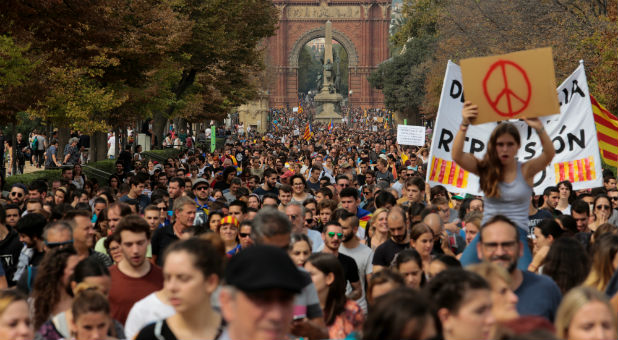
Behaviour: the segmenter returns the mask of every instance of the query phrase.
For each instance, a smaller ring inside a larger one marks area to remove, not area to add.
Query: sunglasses
[[[245,238],[250,236],[250,233],[239,233],[239,235],[241,238]]]
[[[305,219],[305,222],[309,224],[311,224],[315,221],[314,220],[310,218],[311,219]]]
[[[23,197],[24,195],[23,193],[15,192],[11,192],[10,195],[12,196]]]
[[[610,206],[608,205],[598,205],[597,204],[596,209],[601,210],[609,210],[610,208]]]
[[[167,207],[156,207],[161,211],[166,211],[167,209]]]
[[[343,233],[342,233],[329,232],[327,233],[329,237],[334,238],[336,235],[338,238],[342,238],[343,237]]]
[[[195,190],[199,191],[203,191],[208,190],[208,187],[204,186],[199,186],[201,187],[197,187]]]
[[[618,201],[618,196],[616,197],[608,197],[611,199],[609,200]]]
[[[372,193],[369,191],[364,191],[363,193],[364,195],[368,195]]]
[[[49,242],[44,242],[46,246],[50,249],[57,248],[63,248],[65,247],[73,244],[73,240],[68,240],[70,241],[60,242],[55,242],[47,243]]]

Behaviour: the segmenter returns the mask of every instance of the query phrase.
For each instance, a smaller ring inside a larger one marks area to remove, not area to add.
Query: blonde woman
[[[618,323],[615,310],[611,306],[606,296],[593,288],[581,286],[572,289],[562,300],[557,312],[555,324],[558,338],[567,340],[616,339],[618,335],[617,331]]]
[[[385,242],[389,238],[389,234],[388,230],[387,221],[388,210],[384,208],[378,208],[373,214],[370,220],[369,225],[370,226],[367,239],[363,242],[373,250],[377,249],[378,246]]]

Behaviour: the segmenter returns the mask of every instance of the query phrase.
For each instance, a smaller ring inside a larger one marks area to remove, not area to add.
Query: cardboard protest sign
[[[560,112],[556,90],[556,83],[551,48],[541,48],[500,55],[465,59],[461,61],[461,70],[466,91],[465,98],[479,107],[479,115],[473,125],[511,119],[528,118],[552,115]]]
[[[425,142],[425,126],[418,126],[398,125],[397,130],[397,144],[406,145],[423,146]]]
[[[556,150],[556,154],[549,166],[534,177],[534,192],[540,195],[547,186],[554,185],[563,180],[569,180],[575,190],[602,186],[602,167],[586,76],[583,63],[556,89],[561,114],[557,114],[540,118]],[[461,114],[464,90],[460,67],[449,61],[446,72],[432,139],[426,181],[431,185],[444,185],[450,192],[481,195],[478,177],[460,168],[451,158],[452,144],[462,120]],[[493,122],[479,125],[469,126],[463,150],[480,159],[484,156],[488,139],[497,123]],[[541,155],[543,150],[537,133],[521,120],[511,120],[517,127],[521,137],[521,145],[517,157],[521,163]]]

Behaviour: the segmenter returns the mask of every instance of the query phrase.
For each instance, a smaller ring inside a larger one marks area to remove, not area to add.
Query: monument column
[[[340,104],[343,99],[342,95],[338,93],[335,86],[333,70],[332,37],[332,24],[330,20],[325,23],[325,47],[323,71],[323,84],[319,93],[314,97],[314,101],[318,104],[316,117],[314,119],[317,121],[327,122],[332,120],[334,122],[341,122],[342,117],[336,112],[340,111]]]

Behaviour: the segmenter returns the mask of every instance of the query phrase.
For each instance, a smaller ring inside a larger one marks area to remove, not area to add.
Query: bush
[[[47,182],[51,184],[51,181],[61,178],[61,170],[58,169],[54,170],[43,170],[25,174],[6,177],[6,181],[5,186],[8,190],[13,184],[22,183],[28,185],[34,180],[43,179],[47,181]]]

